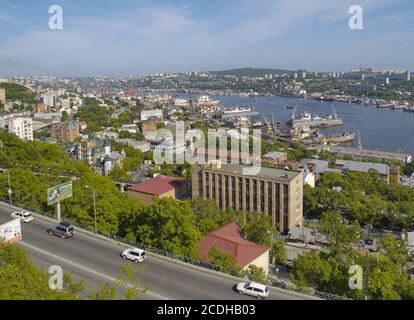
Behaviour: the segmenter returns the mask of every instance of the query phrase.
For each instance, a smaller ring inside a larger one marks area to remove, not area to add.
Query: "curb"
[[[202,272],[237,282],[246,281],[246,279],[226,274],[218,271],[206,269],[198,266],[168,257],[164,256],[148,251],[147,250],[147,254],[160,259],[166,261]],[[132,246],[112,239],[102,235],[93,233],[89,231],[75,226],[75,230],[90,237],[94,238],[113,244],[126,248],[135,248]],[[267,286],[269,290],[275,293],[279,293],[303,299],[310,300],[324,300],[315,296],[307,295],[271,286]],[[30,211],[33,215],[35,217],[41,220],[46,221],[52,223],[57,223],[56,219]],[[0,201],[0,206],[11,209],[16,210],[22,210],[22,208],[12,205]]]

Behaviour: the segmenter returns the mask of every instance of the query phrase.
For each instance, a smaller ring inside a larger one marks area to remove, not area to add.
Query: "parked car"
[[[14,212],[11,214],[11,218],[14,219],[19,219],[24,222],[27,223],[33,220],[34,219],[32,214],[29,212],[25,210],[23,210],[21,211]]]
[[[72,237],[74,234],[74,228],[69,223],[65,222],[62,222],[58,224],[50,227],[47,231],[50,235],[56,235],[62,238],[62,239],[66,239]]]
[[[121,256],[123,259],[127,259],[136,262],[134,263],[139,263],[143,262],[146,258],[146,253],[144,250],[137,248],[133,248],[135,249],[128,249],[124,250],[121,254]]]
[[[240,294],[244,294],[248,295],[261,299],[267,298],[269,295],[269,289],[264,285],[259,283],[253,282],[242,282],[237,284],[237,292]]]

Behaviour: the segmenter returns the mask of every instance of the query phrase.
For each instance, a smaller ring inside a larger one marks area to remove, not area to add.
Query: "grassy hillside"
[[[247,76],[260,77],[264,77],[264,75],[269,74],[280,74],[287,73],[289,74],[294,72],[294,71],[278,69],[258,68],[237,68],[239,69],[234,69],[221,71],[213,72],[219,75],[232,75],[240,77]]]
[[[12,83],[0,83],[0,88],[4,88],[6,91],[6,99],[9,100],[20,100],[26,102],[33,102],[35,99],[35,94],[32,92],[27,88],[21,85]]]

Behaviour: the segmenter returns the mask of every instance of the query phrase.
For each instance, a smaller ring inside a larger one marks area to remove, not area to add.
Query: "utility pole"
[[[10,175],[8,170],[7,169],[8,183],[8,188],[9,202],[10,207],[12,204],[12,192],[10,179]]]
[[[92,189],[93,194],[93,198],[94,214],[94,232],[96,235],[97,231],[97,227],[96,210],[96,191],[94,187],[86,186],[85,187],[85,188],[90,189]]]
[[[366,251],[365,269],[365,300],[368,300],[369,288],[369,247]],[[368,226],[367,236],[367,240],[369,240],[370,230],[371,226]]]

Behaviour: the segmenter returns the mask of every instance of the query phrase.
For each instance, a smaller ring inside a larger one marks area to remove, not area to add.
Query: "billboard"
[[[16,219],[11,221],[4,224],[0,225],[0,243],[11,244],[15,243],[17,241],[21,240],[22,238],[21,226],[20,219]]]
[[[68,198],[72,197],[73,193],[72,181],[70,181],[65,183],[52,187],[47,190],[47,197],[48,205],[51,205],[61,201]]]

